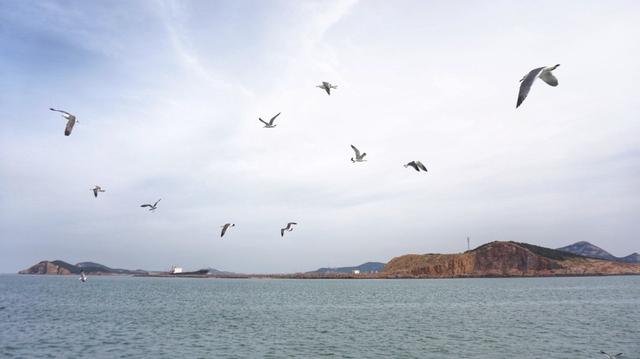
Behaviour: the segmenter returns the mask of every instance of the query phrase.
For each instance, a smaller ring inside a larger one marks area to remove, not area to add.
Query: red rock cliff
[[[386,265],[382,274],[386,276],[403,277],[424,277],[428,278],[449,277],[521,276],[589,275],[636,274],[640,274],[640,265],[638,265],[591,259],[546,248],[534,246],[522,243],[506,242],[492,242],[461,254],[431,254],[419,255],[411,254],[394,258]]]

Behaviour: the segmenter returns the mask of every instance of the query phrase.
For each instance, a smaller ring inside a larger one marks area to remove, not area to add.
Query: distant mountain
[[[92,262],[81,262],[75,265],[59,260],[53,261],[42,261],[26,269],[19,272],[21,274],[50,274],[59,275],[78,274],[82,271],[88,274],[144,274],[148,272],[140,270],[113,269],[101,264]]]
[[[207,269],[202,269],[202,270],[207,272],[207,274],[212,275],[232,275],[236,274],[236,273],[225,271],[221,271],[214,268],[205,268]]]
[[[92,262],[81,262],[76,264],[76,266],[82,269],[87,273],[98,272],[102,273],[123,274],[143,274],[148,272],[140,269],[135,270],[131,270],[116,268],[111,268],[101,264]]]
[[[634,252],[634,253],[625,257],[620,258],[621,261],[628,263],[640,263],[640,254],[639,254],[636,252]]]
[[[314,271],[308,273],[353,273],[354,270],[358,270],[362,273],[371,273],[380,272],[384,269],[385,263],[375,262],[369,262],[353,267],[324,268],[320,268]]]
[[[565,247],[558,248],[557,250],[576,254],[588,257],[610,260],[616,260],[617,258],[606,251],[588,242],[584,241],[580,241]]]
[[[457,254],[428,254],[420,255],[412,254],[393,258],[385,267],[381,277],[405,278],[487,277],[542,276],[606,275],[635,274],[640,276],[640,265],[628,263],[623,263],[591,258],[568,252],[533,245],[525,243],[496,241],[488,243],[470,251]]]
[[[630,263],[640,263],[640,256],[638,253],[634,253],[625,257],[617,257],[604,250],[603,249],[585,241],[581,241],[564,247],[558,248],[558,250],[588,257],[609,260]]]

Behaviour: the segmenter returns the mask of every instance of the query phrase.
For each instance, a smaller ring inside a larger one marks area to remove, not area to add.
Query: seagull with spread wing
[[[353,145],[351,145],[351,148],[354,150],[355,154],[355,160],[352,156],[351,161],[354,163],[358,162],[362,162],[367,161],[363,158],[366,156],[366,153],[362,153]]]
[[[328,95],[330,95],[330,90],[333,89],[337,89],[337,86],[331,85],[330,83],[323,81],[321,85],[317,85],[316,87],[323,89],[327,92]]]
[[[235,227],[235,224],[231,223],[227,223],[221,226],[222,230],[221,231],[221,237],[220,235],[221,239],[225,234],[229,227]]]
[[[274,124],[274,120],[281,114],[279,113],[272,117],[268,123],[260,118],[259,117],[259,121],[260,121],[265,125],[264,128],[273,128],[277,126]]]
[[[417,171],[420,172],[421,170],[425,172],[427,172],[427,169],[422,162],[418,161],[412,161],[402,166],[406,167],[405,168],[409,167],[409,166],[413,168]]]
[[[543,67],[537,68],[532,70],[520,80],[521,84],[518,96],[516,108],[520,106],[527,96],[536,78],[539,78],[549,85],[554,87],[558,85],[558,80],[552,73],[553,69],[554,70],[561,65],[557,64],[553,66]]]
[[[76,122],[77,123],[78,122],[75,116],[65,111],[52,108],[49,109],[52,111],[58,112],[62,113],[62,117],[66,119],[67,123],[65,129],[65,133],[64,131],[65,136],[69,136],[71,133]]]
[[[158,199],[153,205],[149,204],[144,204],[139,207],[148,207],[149,209],[149,211],[153,211],[157,209],[157,205],[161,200],[162,199]]]
[[[285,232],[285,231],[289,231],[289,232],[293,231],[293,226],[298,224],[295,222],[289,222],[285,228],[281,228],[281,237],[283,237]]]
[[[613,359],[623,355],[623,353],[619,353],[614,355],[607,353],[601,350],[600,353],[601,354],[605,355],[609,359]]]
[[[89,190],[93,191],[95,197],[97,198],[99,192],[104,192],[106,191],[99,186],[97,185],[92,189]]]

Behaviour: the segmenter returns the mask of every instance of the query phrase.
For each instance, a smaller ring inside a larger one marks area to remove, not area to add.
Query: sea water
[[[315,358],[319,357],[358,358],[601,358],[599,351],[624,352],[626,358],[640,358],[640,276],[616,277],[409,280],[301,280],[153,278],[93,276],[84,284],[75,276],[0,275],[0,358]]]

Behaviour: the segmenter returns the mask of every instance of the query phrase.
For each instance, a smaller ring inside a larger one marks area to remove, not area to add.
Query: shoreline
[[[245,275],[241,274],[235,275],[183,275],[161,274],[137,275],[131,275],[135,277],[168,278],[186,278],[209,279],[297,279],[308,280],[331,279],[344,279],[365,280],[388,279],[474,279],[527,278],[575,277],[599,277],[622,276],[640,276],[640,273],[592,274],[564,274],[542,275],[523,275],[519,276],[509,275],[488,275],[466,276],[410,276],[369,274],[350,275],[352,274],[339,275],[325,275],[295,274],[287,274],[275,275],[269,274],[261,275],[255,274]]]

